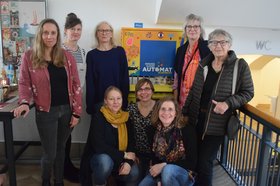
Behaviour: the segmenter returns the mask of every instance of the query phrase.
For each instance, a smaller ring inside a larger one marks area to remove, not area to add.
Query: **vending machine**
[[[121,33],[121,41],[122,45],[125,49],[128,61],[130,80],[130,90],[129,101],[135,101],[135,85],[139,79],[144,78],[149,78],[154,85],[155,89],[154,99],[158,99],[169,94],[172,94],[173,74],[173,66],[177,49],[180,45],[182,40],[182,30],[171,29],[149,28],[122,28]]]

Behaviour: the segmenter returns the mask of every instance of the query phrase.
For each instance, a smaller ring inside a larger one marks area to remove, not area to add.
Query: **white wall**
[[[133,27],[135,22],[142,22],[145,28],[153,28],[157,27],[164,28],[176,28],[181,29],[181,25],[155,25],[156,13],[156,0],[75,0],[48,0],[47,12],[50,18],[54,18],[59,24],[62,30],[64,25],[66,15],[71,12],[76,13],[80,17],[83,22],[83,34],[79,45],[89,51],[94,43],[93,34],[95,26],[101,21],[105,20],[111,23],[115,30],[116,41],[120,43],[120,33],[121,27]],[[239,54],[271,54],[280,56],[280,31],[257,29],[225,27],[224,29],[228,30],[233,36],[233,49]],[[34,111],[25,119],[17,119],[14,123],[14,137],[18,140],[22,139],[27,140],[39,140],[38,133],[35,125],[34,116]],[[87,133],[89,122],[82,122],[73,132],[73,141],[80,142],[85,141],[87,137]],[[265,43],[261,49],[256,47],[256,43],[259,41]],[[209,34],[215,27],[206,27],[206,33]],[[0,140],[3,140],[3,135],[2,127],[0,127]],[[183,20],[186,15],[182,15],[182,20]],[[266,80],[261,79],[263,83]]]
[[[134,0],[79,0],[81,1],[73,0],[48,0],[48,7],[49,17],[54,18],[58,22],[62,29],[64,24],[66,15],[71,12],[76,13],[78,17],[80,17],[83,23],[83,35],[80,44],[86,49],[90,49],[93,42],[93,38],[92,36],[96,25],[100,22],[105,20],[112,24],[115,30],[116,41],[120,41],[120,31],[121,27],[133,27],[134,22],[143,22],[145,27],[154,27],[155,17],[155,0],[140,0],[142,1]]]

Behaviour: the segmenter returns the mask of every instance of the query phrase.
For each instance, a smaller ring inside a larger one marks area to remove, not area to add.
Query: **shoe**
[[[50,180],[43,180],[42,185],[43,186],[51,186]]]
[[[56,182],[54,179],[54,186],[64,186],[63,180],[62,182]]]
[[[70,169],[70,167],[64,170],[64,179],[68,180],[69,182],[76,183],[80,183],[80,172],[79,174],[80,170],[79,169],[73,166],[72,165]]]
[[[54,183],[54,186],[64,186],[64,185],[63,181],[62,183]]]

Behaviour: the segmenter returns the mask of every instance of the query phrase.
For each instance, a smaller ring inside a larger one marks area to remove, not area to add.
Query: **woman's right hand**
[[[125,156],[124,159],[129,159],[135,161],[136,160],[136,156],[134,152],[125,152]]]
[[[21,116],[26,117],[30,110],[29,107],[29,105],[25,104],[23,104],[19,106],[10,112],[13,112],[15,118],[17,118]]]

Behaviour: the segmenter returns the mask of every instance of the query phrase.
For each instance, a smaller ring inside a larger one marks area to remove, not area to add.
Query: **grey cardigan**
[[[224,62],[220,75],[220,79],[218,82],[216,94],[212,93],[211,100],[213,99],[219,102],[225,101],[229,106],[229,108],[223,115],[214,113],[213,110],[214,106],[210,100],[208,105],[204,127],[203,135],[213,135],[218,136],[225,135],[226,124],[230,115],[232,111],[242,106],[248,102],[253,98],[254,94],[254,88],[250,70],[248,64],[244,59],[240,59],[239,63],[237,79],[236,92],[233,96],[232,93],[232,82],[234,65],[237,58],[234,51],[228,51],[228,58]],[[205,80],[207,76],[208,69],[208,65],[211,64],[214,59],[214,56],[211,52],[207,57],[203,59],[198,68],[193,84],[182,111],[184,115],[189,117],[189,122],[194,125],[196,125],[200,108],[200,104],[201,96]]]

